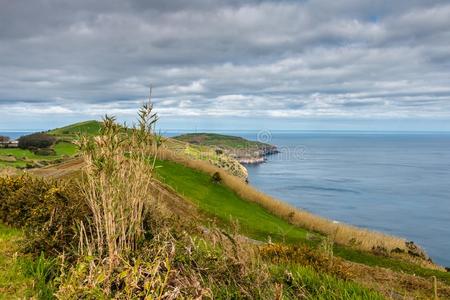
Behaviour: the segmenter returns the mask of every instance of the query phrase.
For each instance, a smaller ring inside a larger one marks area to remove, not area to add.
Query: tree
[[[56,142],[56,138],[52,136],[48,135],[44,133],[36,133],[24,136],[23,136],[19,138],[18,143],[19,148],[24,149],[32,149],[47,148],[51,146]]]

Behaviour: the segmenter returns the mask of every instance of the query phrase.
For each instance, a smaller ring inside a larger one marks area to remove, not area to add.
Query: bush
[[[61,182],[36,178],[26,175],[15,177],[0,177],[0,220],[5,223],[17,227],[23,227],[25,232],[25,251],[37,254],[43,251],[50,255],[56,255],[64,251],[70,251],[78,241],[76,237],[77,229],[77,223],[86,218],[90,217],[87,206],[82,198],[76,185],[72,184],[64,184]]]
[[[33,153],[37,155],[44,156],[55,156],[56,154],[55,150],[50,148],[46,148],[42,149],[39,149],[33,150]]]
[[[22,149],[32,149],[47,148],[51,146],[56,142],[56,138],[52,136],[42,133],[36,133],[32,134],[20,137],[18,141],[19,142],[18,146]]]
[[[222,180],[221,176],[219,172],[215,172],[212,176],[211,179],[213,183],[221,183],[222,181]]]

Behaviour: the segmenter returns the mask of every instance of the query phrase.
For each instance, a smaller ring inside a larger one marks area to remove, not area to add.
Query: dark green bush
[[[222,180],[221,176],[219,172],[215,172],[212,176],[211,179],[213,183],[221,183],[222,181]]]
[[[45,156],[55,156],[56,154],[55,150],[50,148],[45,148],[43,149],[37,149],[32,152],[36,154],[36,155]]]
[[[51,146],[56,142],[56,138],[52,136],[48,135],[44,133],[34,133],[32,134],[20,137],[18,141],[19,142],[18,147],[24,149],[32,149],[47,148]]]

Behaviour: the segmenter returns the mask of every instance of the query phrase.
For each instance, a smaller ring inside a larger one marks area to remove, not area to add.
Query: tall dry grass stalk
[[[313,231],[321,233],[333,239],[333,241],[339,244],[352,246],[358,249],[366,251],[371,251],[378,247],[382,247],[389,252],[398,248],[407,251],[405,240],[401,238],[345,224],[334,222],[330,220],[299,209],[260,192],[240,179],[230,175],[225,171],[214,166],[205,161],[188,159],[167,149],[160,149],[160,157],[163,159],[169,159],[191,168],[197,169],[212,175],[216,172],[219,172],[224,184],[230,188],[243,198],[249,201],[257,203],[269,211],[293,224],[307,229]]]
[[[100,135],[95,137],[80,137],[79,144],[85,163],[83,177],[80,184],[82,192],[93,215],[93,220],[88,224],[80,224],[80,247],[81,254],[96,255],[103,258],[109,258],[112,263],[118,257],[136,249],[137,244],[143,237],[144,216],[150,203],[155,201],[152,194],[152,176],[154,163],[149,159],[157,152],[158,140],[154,133],[154,127],[157,117],[152,111],[152,104],[144,104],[139,113],[139,124],[132,129],[125,129],[117,123],[114,117],[105,116]]]

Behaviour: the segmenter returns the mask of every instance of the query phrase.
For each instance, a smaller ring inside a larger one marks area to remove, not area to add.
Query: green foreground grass
[[[292,264],[288,265],[276,265],[271,268],[271,274],[280,280],[286,276],[286,269],[290,272],[293,285],[298,286],[307,287],[310,298],[307,299],[322,300],[339,300],[343,299],[356,300],[364,299],[371,300],[380,300],[386,298],[376,292],[363,287],[355,282],[341,280],[335,277],[325,273],[320,273],[308,266],[303,266]],[[284,290],[284,295],[288,295],[295,299],[299,296],[297,290],[293,290],[288,286]]]
[[[0,223],[0,300],[21,299],[53,299],[53,288],[51,275],[54,271],[54,261],[46,258],[43,253],[38,258],[33,258],[29,255],[25,255],[19,251],[23,240],[23,232],[18,229],[6,226]]]
[[[240,231],[248,237],[266,242],[269,238],[273,241],[281,242],[310,244],[314,243],[308,238],[314,234],[290,224],[285,220],[270,213],[259,205],[245,200],[240,197],[229,188],[221,184],[214,183],[209,175],[200,171],[194,170],[177,163],[169,161],[158,161],[157,173],[163,182],[171,187],[178,193],[194,203],[206,214],[215,217],[221,224],[230,224],[230,221],[237,221],[240,226]],[[334,245],[334,254],[347,260],[371,266],[377,266],[429,278],[435,276],[443,282],[450,284],[450,273],[441,271],[428,269],[402,260],[379,256],[342,246]]]
[[[25,275],[22,271],[22,263],[17,254],[18,248],[18,242],[22,237],[22,232],[17,229],[13,229],[0,224],[0,299],[22,299],[28,294],[28,290],[32,283],[32,279]]]

